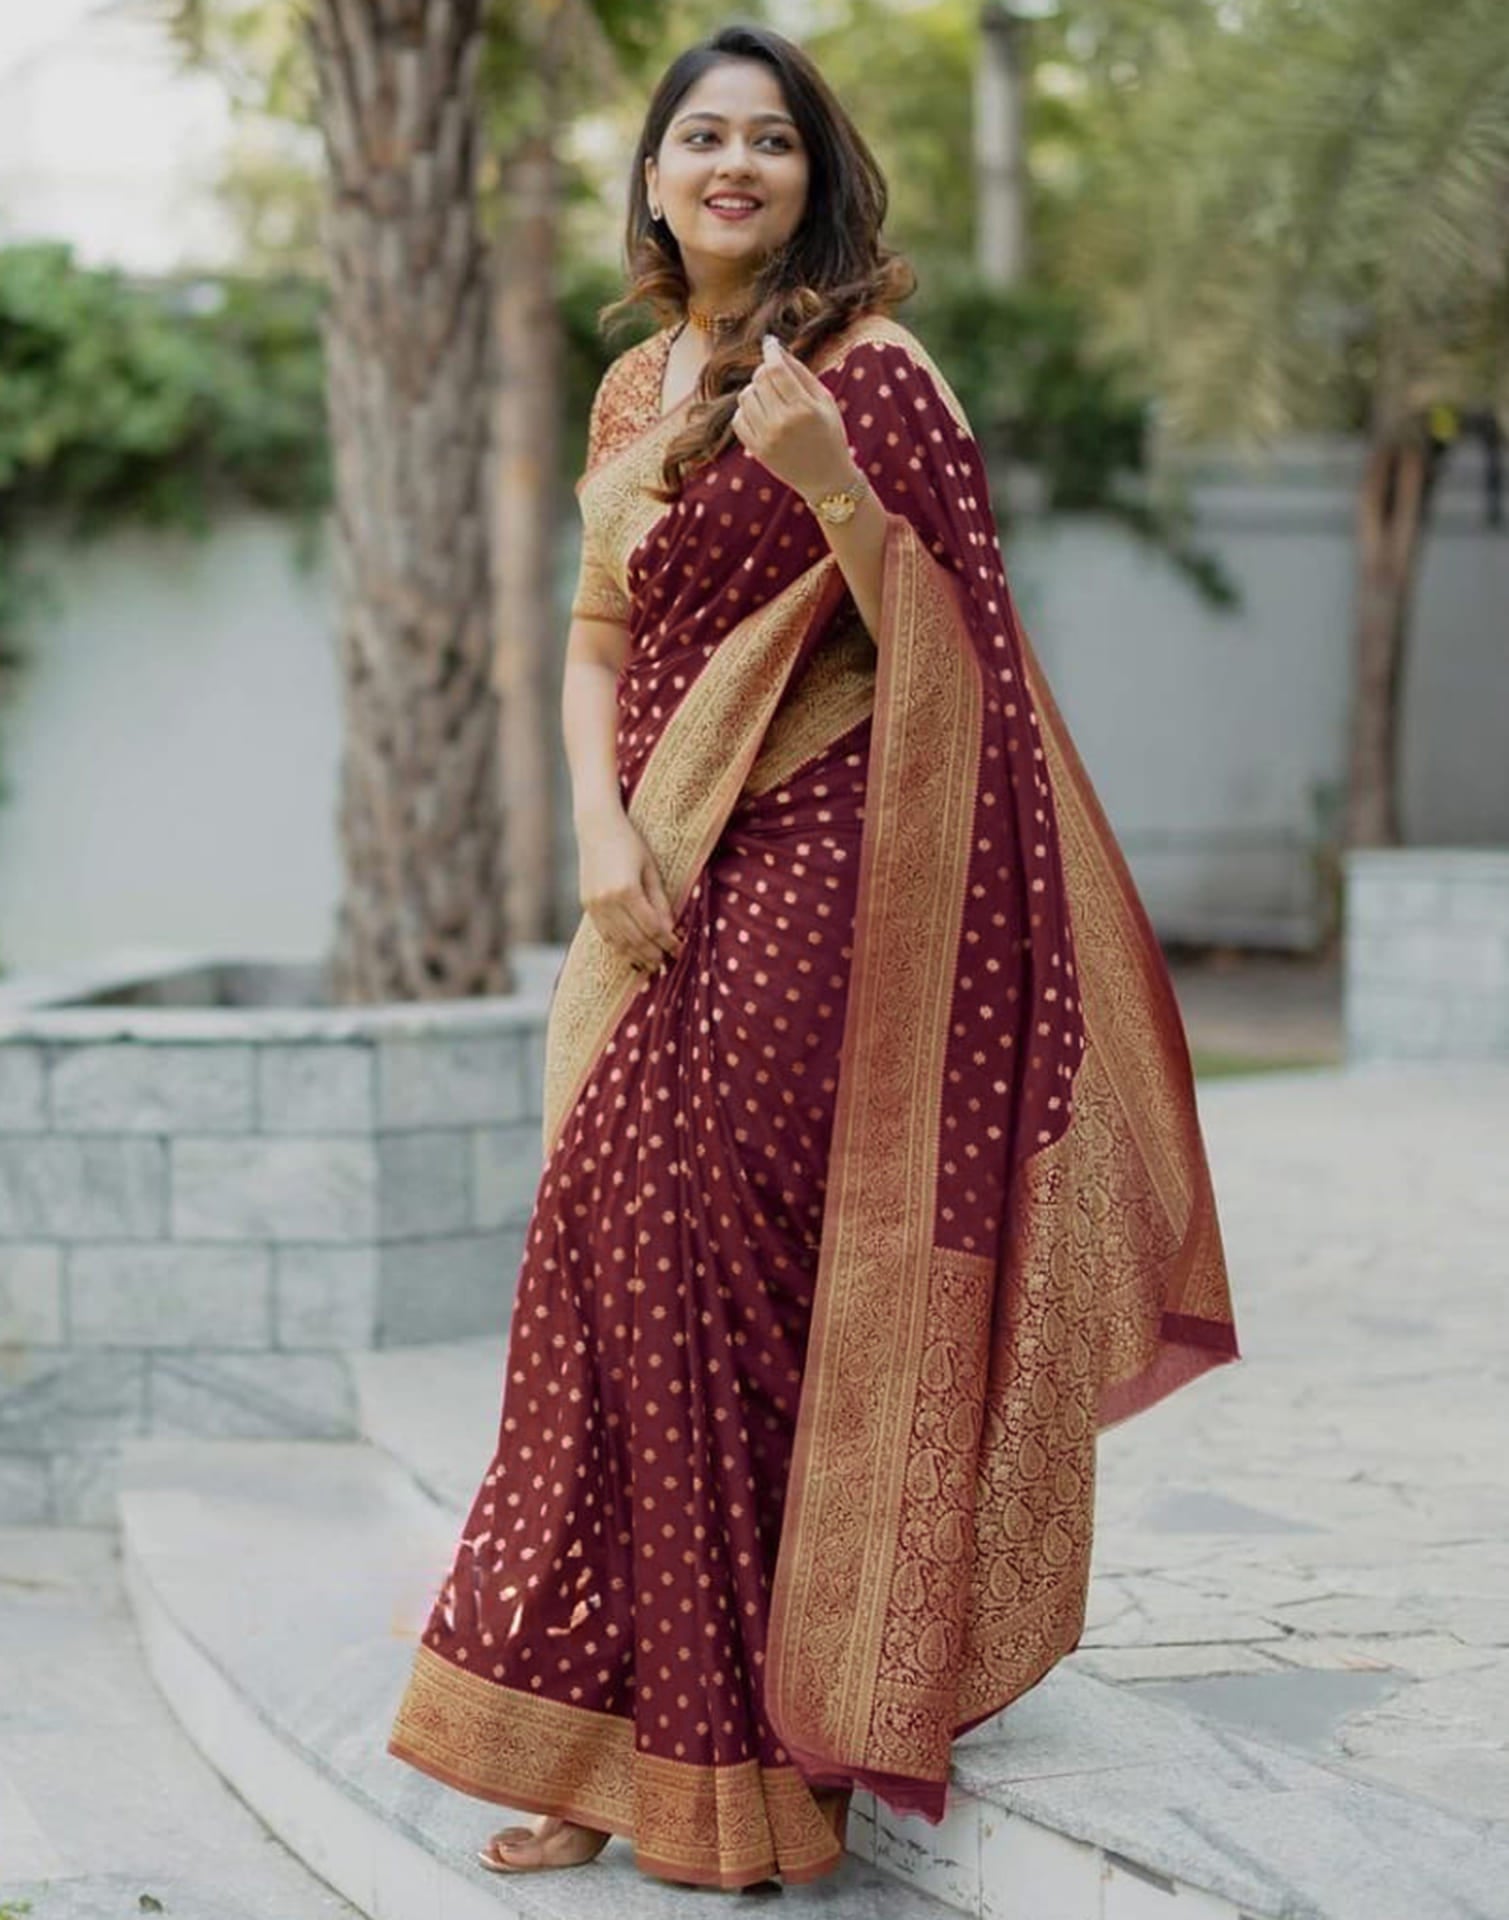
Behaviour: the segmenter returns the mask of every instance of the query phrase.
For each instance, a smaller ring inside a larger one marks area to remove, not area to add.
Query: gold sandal
[[[612,1836],[608,1833],[596,1831],[556,1815],[546,1815],[539,1828],[514,1827],[501,1830],[490,1837],[486,1847],[477,1853],[478,1861],[490,1871],[500,1873],[528,1872],[585,1865],[596,1859]],[[573,1834],[593,1843],[588,1851],[574,1858],[546,1858],[546,1850],[551,1841],[557,1840],[569,1828]],[[504,1858],[501,1849],[533,1844],[538,1849],[539,1857],[533,1860],[514,1861]]]

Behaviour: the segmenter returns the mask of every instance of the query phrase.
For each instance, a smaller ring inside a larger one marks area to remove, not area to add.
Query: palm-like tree
[[[482,394],[488,321],[486,256],[476,210],[483,0],[313,0],[309,20],[329,178],[325,252],[327,271],[327,390],[336,482],[336,546],[346,723],[340,799],[346,882],[333,961],[336,992],[344,1000],[424,999],[502,991],[507,982],[496,697],[492,688]]]
[[[191,56],[215,65],[245,106],[318,125],[329,165],[322,261],[328,282],[328,401],[336,486],[336,545],[345,705],[340,812],[345,879],[333,965],[335,993],[344,1000],[450,997],[502,990],[509,939],[550,936],[554,831],[547,705],[557,647],[554,600],[560,363],[555,284],[562,187],[561,127],[700,8],[696,0],[529,0],[505,7],[472,0],[280,0],[159,0]]]
[[[1398,840],[1396,785],[1399,691],[1420,547],[1439,458],[1457,436],[1473,430],[1496,447],[1509,412],[1509,11],[1500,0],[1453,0],[1449,7],[1421,7],[1416,0],[1245,0],[1191,21],[1175,56],[1120,117],[1084,193],[1074,255],[1077,271],[1110,293],[1115,328],[1154,359],[1175,432],[1272,436],[1299,423],[1361,426],[1367,442],[1357,494],[1353,704],[1345,833],[1354,846]]]

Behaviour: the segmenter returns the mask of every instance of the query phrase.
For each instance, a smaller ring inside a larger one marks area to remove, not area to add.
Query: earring
[[[661,210],[651,205],[650,210],[652,221],[659,223],[663,217]]]

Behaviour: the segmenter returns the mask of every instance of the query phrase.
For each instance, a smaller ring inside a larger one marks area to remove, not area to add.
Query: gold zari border
[[[790,1882],[812,1879],[831,1871],[843,1858],[832,1831],[798,1770],[750,1761],[714,1766],[686,1763],[635,1750],[632,1721],[498,1685],[465,1671],[422,1644],[386,1749],[397,1758],[476,1798],[528,1811],[550,1812],[631,1839],[639,1868],[707,1885],[737,1887],[777,1874]]]
[[[929,1681],[937,1635],[958,1636],[958,1617],[931,1620],[921,1644],[888,1669],[883,1649],[916,1635],[917,1608],[903,1605],[904,1623],[890,1624],[920,1371],[935,1338],[933,1230],[941,1089],[954,982],[951,958],[957,950],[970,854],[983,707],[980,677],[957,607],[911,523],[895,516],[887,530],[879,654],[856,928],[812,1323],[772,1600],[766,1667],[767,1708],[789,1750],[828,1755],[883,1771],[919,1772],[917,1728],[939,1729],[945,1775],[952,1701]],[[965,1272],[968,1256],[940,1257]]]
[[[1089,1577],[1097,1428],[1174,1383],[1234,1356],[1224,1264],[1182,1028],[1155,936],[1030,650],[1023,650],[1051,771],[1087,1042],[1065,1133],[1023,1161],[1007,1204],[1006,1270],[928,1241],[936,1206],[937,1090],[950,1004],[930,983],[953,984],[965,872],[955,853],[969,826],[933,817],[972,800],[977,735],[963,690],[977,671],[954,587],[905,521],[889,530],[858,920],[816,1291],[767,1645],[767,1711],[798,1762],[946,1782],[952,1738],[1022,1694],[1080,1640]],[[1204,1323],[1186,1345],[1170,1322]]]
[[[842,578],[831,555],[802,573],[788,588],[729,631],[698,676],[694,691],[677,706],[642,771],[626,810],[655,857],[674,915],[678,913],[740,794],[808,634]],[[623,951],[605,940],[590,917],[583,914],[556,982],[547,1022],[543,1101],[543,1145],[546,1158],[587,1083],[603,1046],[644,981]]]

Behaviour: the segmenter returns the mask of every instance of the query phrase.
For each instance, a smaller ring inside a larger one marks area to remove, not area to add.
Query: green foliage
[[[1093,298],[1113,335],[1147,355],[1176,432],[1269,437],[1296,425],[1358,430],[1377,418],[1444,405],[1509,412],[1509,260],[1503,214],[1509,199],[1509,13],[1500,0],[1457,0],[1448,8],[1422,8],[1413,0],[1265,0],[1152,19],[1146,0],[1064,0],[1059,29],[1069,50],[1082,15],[1105,37],[1108,21],[1138,15],[1145,37],[1163,35],[1161,61],[1127,59],[1120,87],[1101,63],[1076,69],[1076,204],[1062,235],[1061,270]]]
[[[243,501],[311,518],[328,497],[317,295],[307,284],[215,281],[139,286],[116,273],[81,269],[62,246],[37,244],[0,249],[0,520],[10,537],[34,513],[62,514],[79,531],[121,520],[204,528],[218,506]]]
[[[1067,510],[1103,507],[1117,475],[1141,466],[1146,409],[1127,361],[1093,357],[1087,347],[1084,311],[1070,296],[1033,284],[1005,293],[974,276],[956,275],[922,290],[908,314],[945,371],[987,450],[1032,464],[1042,474],[1050,509]]]
[[[245,503],[290,514],[308,547],[329,492],[317,292],[305,283],[207,281],[139,286],[114,273],[81,269],[61,245],[35,244],[0,248],[0,695],[10,690],[24,662],[14,636],[38,586],[21,565],[21,543],[28,527],[44,519],[79,537],[122,523],[206,530],[218,509]]]
[[[890,194],[884,237],[915,262],[923,283],[952,263],[970,259],[976,244],[972,98],[979,55],[978,0],[936,0],[928,6],[898,7],[885,0],[850,0],[831,28],[799,36],[877,157],[886,175]]]
[[[1051,513],[1102,512],[1166,555],[1207,603],[1228,608],[1237,600],[1234,584],[1213,553],[1194,543],[1192,515],[1184,502],[1167,491],[1155,493],[1146,480],[1150,401],[1131,357],[1094,348],[1085,303],[1063,291],[1033,283],[1002,291],[970,274],[955,273],[926,284],[903,316],[944,369],[990,461],[1007,458],[1032,468],[1042,488],[1044,509]]]

